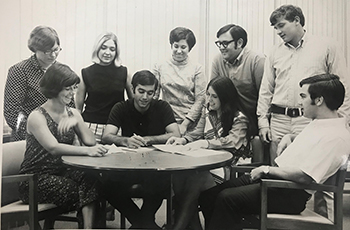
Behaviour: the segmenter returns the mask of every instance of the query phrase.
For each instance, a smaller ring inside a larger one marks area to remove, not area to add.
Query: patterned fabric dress
[[[64,207],[68,210],[78,210],[82,207],[94,201],[98,200],[98,191],[99,189],[98,180],[91,175],[89,175],[82,171],[66,168],[62,162],[60,156],[55,156],[51,154],[43,148],[33,135],[28,134],[26,140],[27,141],[24,159],[21,165],[20,173],[23,174],[30,173],[38,175],[38,188],[37,190],[39,203],[52,203],[58,206]],[[75,133],[72,127],[65,135],[60,135],[57,129],[58,125],[51,117],[44,108],[40,107],[35,110],[37,110],[44,115],[47,121],[48,128],[59,143],[72,144],[74,139]],[[28,182],[21,182],[19,188],[20,198],[24,203],[28,203],[29,197]],[[66,107],[69,116],[72,116],[72,112],[70,108]]]

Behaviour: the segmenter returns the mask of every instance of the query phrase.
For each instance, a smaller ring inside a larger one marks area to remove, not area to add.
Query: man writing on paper
[[[132,84],[134,95],[133,99],[118,103],[112,108],[102,139],[103,143],[110,144],[114,144],[118,146],[125,146],[129,148],[137,148],[143,146],[148,146],[154,144],[164,144],[170,136],[175,136],[179,137],[180,133],[170,105],[166,102],[152,99],[158,86],[158,81],[150,71],[144,70],[135,73],[132,80]],[[156,229],[160,228],[155,224],[155,214],[162,202],[162,197],[161,193],[166,190],[166,178],[162,175],[153,175],[150,173],[143,175],[139,173],[131,173],[124,174],[120,173],[116,174],[110,174],[105,185],[105,192],[107,200],[119,211],[125,215],[128,220],[132,225],[132,228],[141,228]],[[143,204],[140,210],[128,194],[131,186],[135,184],[141,184],[144,190]],[[121,135],[117,135],[120,128],[122,130]]]

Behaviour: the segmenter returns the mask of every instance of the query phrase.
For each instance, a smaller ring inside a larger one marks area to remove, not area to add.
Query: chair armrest
[[[261,185],[264,186],[271,188],[271,187],[278,188],[284,188],[299,189],[303,189],[321,191],[337,192],[337,187],[332,185],[330,185],[318,184],[313,182],[309,184],[303,184],[285,180],[271,179],[261,179]]]
[[[231,166],[231,170],[235,172],[242,173],[247,173],[254,169],[255,168],[259,167],[260,166],[264,165],[263,163],[259,162],[258,163],[244,164]]]
[[[3,176],[2,178],[2,182],[5,183],[16,183],[24,181],[28,181],[29,183],[29,223],[30,229],[37,229],[38,227],[38,210],[37,189],[37,175],[33,174],[25,174],[21,175],[17,175]]]
[[[17,175],[12,175],[6,176],[2,176],[2,183],[12,183],[26,181],[33,181],[37,179],[36,175],[32,174],[19,174]]]
[[[237,165],[238,166],[233,166],[231,167],[231,171],[237,172],[240,173],[248,173],[255,168],[257,168],[253,166],[249,166]]]

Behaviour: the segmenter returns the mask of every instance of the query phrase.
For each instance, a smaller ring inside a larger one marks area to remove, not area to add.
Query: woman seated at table
[[[97,201],[99,197],[98,190],[98,180],[90,175],[80,171],[67,168],[61,161],[61,155],[82,155],[97,157],[105,156],[107,149],[101,145],[95,145],[95,137],[85,124],[78,110],[68,107],[67,105],[73,97],[80,79],[68,66],[62,64],[56,63],[47,70],[40,83],[40,91],[49,99],[44,104],[33,111],[28,117],[27,126],[26,151],[20,170],[21,174],[38,174],[38,187],[37,192],[39,203],[52,203],[58,206],[65,208],[69,211],[74,209],[81,211],[84,223],[84,228],[90,228],[94,227]],[[20,185],[20,198],[26,203],[28,203],[28,183],[23,181]],[[74,146],[73,142],[76,134],[85,146]]]
[[[182,138],[174,137],[169,138],[166,144],[181,145],[186,145],[190,149],[224,149],[229,151],[234,155],[233,164],[236,164],[241,157],[250,159],[251,155],[249,140],[249,120],[243,113],[244,109],[239,100],[237,91],[231,80],[225,77],[220,77],[211,80],[208,85],[206,91],[207,101],[206,108],[204,108],[201,118],[196,127],[192,132],[186,133]],[[175,210],[176,217],[174,229],[185,229],[191,220],[192,229],[201,229],[198,216],[198,199],[200,192],[214,186],[215,182],[209,171],[199,172],[191,173],[185,172],[174,176],[174,189],[177,206]]]

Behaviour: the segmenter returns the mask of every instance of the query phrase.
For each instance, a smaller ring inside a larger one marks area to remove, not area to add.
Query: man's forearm
[[[158,144],[165,144],[168,139],[173,136],[179,136],[172,133],[167,133],[165,134],[154,136],[148,136],[142,137],[146,140],[147,144],[147,145]]]
[[[269,173],[269,177],[274,178],[288,180],[293,181],[299,183],[308,184],[312,182],[312,178],[306,174],[302,171],[298,169],[290,168],[270,167]]]
[[[104,135],[102,139],[103,143],[108,144],[114,144],[118,146],[128,146],[126,145],[128,137],[124,137],[116,135],[110,134],[109,134],[105,136]]]

